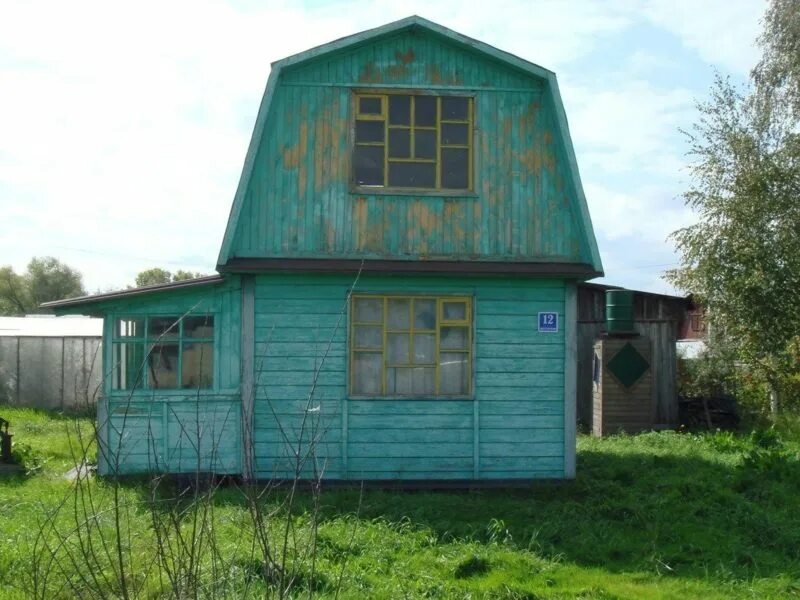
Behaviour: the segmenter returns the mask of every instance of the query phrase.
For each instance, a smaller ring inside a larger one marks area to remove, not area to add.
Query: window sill
[[[480,196],[476,192],[465,190],[439,190],[423,189],[391,188],[377,187],[350,185],[350,195],[382,195],[405,196],[430,197],[463,198],[477,198]]]

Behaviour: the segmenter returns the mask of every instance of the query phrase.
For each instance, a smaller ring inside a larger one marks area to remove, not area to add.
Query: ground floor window
[[[472,303],[469,297],[354,295],[351,302],[350,355],[350,393],[355,396],[392,397],[463,397],[471,394],[472,378]]]
[[[214,317],[210,315],[187,315],[182,316],[129,316],[115,319],[112,340],[112,390],[149,389],[209,389],[213,387],[214,355]]]

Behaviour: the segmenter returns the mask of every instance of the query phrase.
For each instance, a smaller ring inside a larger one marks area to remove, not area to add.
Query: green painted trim
[[[574,478],[576,474],[576,437],[577,415],[577,359],[578,354],[577,339],[577,286],[575,281],[568,281],[565,286],[564,317],[565,341],[564,352],[564,478]]]
[[[225,264],[230,256],[231,246],[234,240],[240,216],[250,179],[255,165],[255,161],[261,142],[262,136],[280,73],[280,67],[278,63],[274,63],[268,79],[263,97],[257,115],[253,133],[248,148],[242,171],[232,205],[217,262],[218,266]]]
[[[603,275],[603,267],[586,199],[581,180],[567,119],[566,113],[560,93],[556,75],[552,73],[548,77],[549,85],[549,94],[552,102],[565,151],[568,161],[576,198],[578,202],[579,218],[579,226],[584,234],[583,238],[588,247],[592,265],[595,271]]]

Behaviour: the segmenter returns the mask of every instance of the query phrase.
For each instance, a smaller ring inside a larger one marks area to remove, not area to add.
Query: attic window
[[[472,161],[473,143],[473,98],[465,96],[441,96],[397,93],[387,94],[358,93],[355,97],[355,112],[352,178],[354,185],[361,187],[429,191],[470,191],[473,187]]]

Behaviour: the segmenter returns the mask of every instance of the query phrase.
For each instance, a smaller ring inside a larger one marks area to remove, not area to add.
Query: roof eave
[[[156,293],[217,284],[225,280],[222,275],[216,274],[209,276],[163,284],[158,284],[105,293],[47,302],[40,304],[40,308],[57,310],[74,308],[81,306],[91,306],[119,299],[146,295]]]

